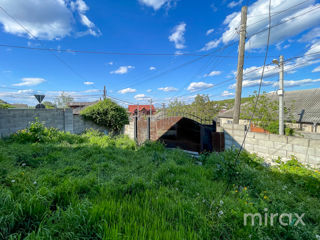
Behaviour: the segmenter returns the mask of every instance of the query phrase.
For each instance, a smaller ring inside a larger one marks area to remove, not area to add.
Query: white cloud
[[[239,0],[238,2],[234,1],[231,2],[227,5],[229,8],[233,8],[237,6],[242,4],[243,0]]]
[[[226,90],[222,92],[221,96],[225,97],[228,96],[235,96],[233,95],[235,94],[230,92]]]
[[[178,91],[178,89],[173,87],[161,87],[163,88],[158,88],[158,90],[166,92],[169,92]]]
[[[138,94],[133,97],[137,100],[145,100],[150,98],[148,97],[144,94]]]
[[[148,93],[152,92],[152,89],[148,89],[147,91]]]
[[[156,70],[156,67],[152,66],[148,69],[150,70],[153,71],[151,70]]]
[[[89,20],[89,18],[85,15],[89,8],[83,0],[76,0],[75,2],[71,2],[71,7],[73,10],[78,12],[80,19],[81,23],[88,28],[87,31],[82,32],[77,35],[82,36],[88,34],[95,36],[100,36],[101,34],[100,30],[97,28],[93,22]],[[57,0],[59,1],[61,0]]]
[[[320,79],[305,79],[301,80],[290,80],[284,81],[284,86],[288,88],[291,87],[300,86],[304,86],[308,84],[316,83],[320,82]],[[278,82],[277,82],[272,85],[275,87],[279,86],[278,85]]]
[[[188,86],[187,90],[191,92],[199,91],[205,89],[210,88],[214,86],[214,84],[202,82],[193,82]]]
[[[74,32],[78,32],[74,29],[76,26],[76,19],[73,11],[77,11],[79,14],[80,22],[86,26],[91,33],[89,34],[97,34],[99,30],[95,28],[93,23],[84,15],[88,8],[84,8],[83,4],[86,6],[82,0],[77,0],[76,2],[72,2],[64,0],[23,0],[5,1],[1,0],[1,5],[8,13],[18,21],[21,25],[14,21],[4,13],[0,14],[0,23],[2,23],[5,32],[20,36],[26,36],[30,38],[35,37],[39,39],[48,40],[60,39],[70,35]],[[26,33],[26,28],[30,32]],[[77,5],[78,2],[82,4]]]
[[[204,75],[204,77],[211,77],[216,76],[221,74],[221,71],[212,71],[209,73]]]
[[[183,22],[178,25],[174,27],[173,32],[169,37],[169,41],[174,42],[176,50],[177,49],[182,49],[186,47],[184,44],[185,44],[184,34],[186,30],[186,23]]]
[[[207,36],[214,32],[214,31],[213,27],[212,29],[207,30],[206,34]]]
[[[209,41],[209,42],[205,44],[205,46],[200,50],[203,51],[207,51],[211,49],[215,48],[219,45],[221,41],[220,39],[216,39],[216,40]]]
[[[301,0],[278,0],[276,1],[272,1],[271,6],[271,12],[275,13],[272,17],[272,26],[270,37],[270,44],[276,43],[295,35],[313,27],[317,26],[320,20],[320,12],[319,8],[320,4],[315,4],[315,0],[301,2]],[[259,0],[249,6],[248,11],[247,30],[248,40],[246,44],[246,49],[263,48],[266,44],[266,42],[268,31],[264,31],[260,33],[256,34],[262,30],[267,29],[268,23],[268,16],[267,18],[268,10],[269,0]],[[235,31],[239,26],[241,12],[235,12],[226,17],[224,24],[227,24],[227,29],[223,34],[221,38],[222,42],[225,44],[231,41],[237,40],[239,36]]]
[[[315,28],[310,31],[302,36],[299,40],[299,42],[308,42],[316,38],[319,38],[320,36],[320,27],[316,27],[318,28]]]
[[[111,71],[110,74],[124,74],[128,73],[129,69],[134,69],[134,66],[120,66],[117,70]]]
[[[85,90],[84,93],[94,93],[101,92],[101,90],[99,89],[87,89],[89,90]]]
[[[249,87],[255,87],[260,85],[260,79],[256,79],[258,80],[244,80],[242,84],[243,89],[244,88]],[[274,82],[270,81],[267,81],[263,80],[262,85],[262,86],[266,86],[273,85]],[[235,89],[236,85],[236,83],[231,85],[230,84],[229,89]]]
[[[83,83],[83,84],[88,85],[93,85],[94,83],[95,82],[86,81],[84,82]]]
[[[165,7],[169,8],[171,4],[171,2],[176,2],[173,0],[139,0],[140,3],[145,5],[149,7],[151,7],[155,10],[159,10],[162,6],[167,6]]]
[[[13,84],[13,86],[33,86],[38,85],[46,81],[44,80],[46,79],[40,78],[22,78],[20,83]]]
[[[124,94],[128,93],[132,93],[136,92],[136,89],[128,88],[124,88],[126,89],[119,90],[118,93]]]
[[[320,57],[320,39],[319,41],[315,41],[309,48],[302,57],[298,58],[291,62],[286,62],[284,66],[284,69],[285,73],[293,73],[300,68],[314,64],[319,63],[320,61],[318,58]],[[244,75],[242,79],[250,81],[247,83],[249,83],[254,80],[258,81],[259,82],[261,77],[262,71],[262,67],[253,66],[248,68],[244,69]],[[279,70],[278,66],[274,65],[269,65],[265,67],[264,78],[272,77],[273,76],[277,76],[279,72]],[[236,77],[236,72],[234,72],[234,76]]]
[[[320,66],[316,67],[316,68],[311,71],[313,72],[320,72]]]

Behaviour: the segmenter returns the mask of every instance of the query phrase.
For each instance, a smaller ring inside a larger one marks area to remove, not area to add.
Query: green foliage
[[[40,122],[38,118],[35,118],[35,121],[30,123],[28,127],[26,129],[20,130],[16,133],[10,136],[11,141],[17,142],[20,143],[36,143],[55,142],[66,141],[70,143],[81,141],[81,139],[76,135],[75,135],[68,133],[64,133],[54,128],[49,128],[45,127],[43,123]]]
[[[57,108],[57,105],[51,102],[47,101],[46,101],[41,104],[45,105],[46,109],[53,109]]]
[[[91,120],[97,124],[103,126],[104,126],[114,132],[119,132],[124,126],[125,125],[129,123],[128,115],[126,109],[120,106],[111,100],[110,99],[106,99],[104,100],[99,102],[93,105],[87,107],[83,110],[81,111],[81,115],[82,115],[86,118]]]
[[[12,108],[14,107],[9,104],[0,104],[0,109],[5,109]]]
[[[251,119],[253,111],[254,112],[253,121],[254,125],[258,126],[274,134],[279,134],[279,102],[268,97],[266,93],[260,94],[259,99],[258,98],[258,93],[255,91],[253,95],[250,96],[245,104],[241,108],[241,119]],[[285,131],[286,135],[293,135],[295,131],[291,128],[285,125]],[[289,113],[289,118],[293,120],[293,116],[288,112],[292,112],[288,108],[284,108],[284,113],[288,115]],[[293,105],[289,108],[293,109]]]
[[[240,153],[239,161],[235,163],[236,150],[202,155],[197,160],[180,150],[167,150],[162,144],[149,142],[138,148],[134,145],[133,141],[123,136],[112,138],[91,129],[81,136],[71,135],[79,141],[68,142],[70,134],[59,132],[60,138],[50,137],[43,126],[35,122],[29,133],[33,136],[30,140],[21,142],[16,139],[0,140],[0,239],[162,239],[285,239],[289,240],[315,239],[320,230],[319,222],[320,210],[320,171],[304,168],[294,157],[286,163],[279,161],[279,166],[267,167],[263,164],[263,159],[245,152]],[[269,213],[305,213],[304,219],[305,225],[290,226],[258,226],[243,226],[243,213],[260,213],[264,215],[266,207]],[[48,137],[43,138],[39,133]]]
[[[234,103],[234,99],[230,99],[219,101],[211,101],[208,95],[199,95],[199,94],[195,97],[194,101],[190,104],[186,104],[185,102],[180,101],[176,98],[175,100],[170,102],[168,107],[166,110],[169,114],[172,113],[172,114],[179,113],[187,113],[201,119],[205,120],[208,119],[207,123],[210,124],[212,123],[211,120],[218,115],[221,110],[225,110],[230,109],[233,107]],[[243,98],[242,101],[245,102],[247,101],[247,98]],[[189,117],[192,119],[192,116]]]

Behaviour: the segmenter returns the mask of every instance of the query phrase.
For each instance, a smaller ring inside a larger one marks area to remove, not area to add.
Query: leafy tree
[[[105,127],[114,132],[119,132],[124,126],[124,125],[129,123],[128,115],[127,110],[109,99],[105,99],[105,100],[99,102],[93,105],[87,107],[80,112],[80,114],[86,118],[91,120],[97,124]]]
[[[51,102],[47,101],[46,101],[41,104],[46,105],[44,106],[48,109],[52,109],[57,108],[57,105]]]
[[[68,103],[74,102],[73,101],[74,99],[68,94],[64,92],[62,92],[60,96],[56,97],[55,102],[56,106],[59,108],[66,108],[68,107]]]
[[[253,111],[254,115],[252,119],[253,124],[262,128],[272,133],[277,134],[279,133],[279,104],[277,100],[272,100],[266,93],[260,94],[259,100],[257,91],[255,91],[254,94],[249,97],[247,103],[242,105],[241,110],[241,119],[251,119]],[[293,116],[290,113],[288,108],[285,106],[284,111],[285,114],[289,114],[289,119],[293,120]],[[287,127],[285,130],[286,134],[292,135],[294,130]],[[292,109],[295,107],[291,104],[290,109]],[[258,98],[258,103],[257,100]],[[256,104],[257,101],[257,105]]]

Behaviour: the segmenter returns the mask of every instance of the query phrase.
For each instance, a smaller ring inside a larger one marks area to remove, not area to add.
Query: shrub
[[[82,110],[80,114],[86,118],[93,121],[94,122],[99,125],[104,126],[114,132],[119,132],[124,126],[124,125],[129,123],[128,115],[125,108],[122,107],[117,104],[109,99],[104,99],[106,100],[101,101]]]
[[[45,127],[44,124],[39,121],[38,118],[35,118],[35,121],[30,123],[30,124],[26,129],[20,130],[16,133],[10,136],[10,139],[19,143],[39,143],[60,142],[65,141],[71,143],[75,143],[82,142],[83,140],[80,136],[67,133],[57,130],[59,129]]]

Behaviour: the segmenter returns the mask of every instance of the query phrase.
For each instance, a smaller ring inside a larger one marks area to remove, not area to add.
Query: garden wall
[[[260,156],[264,158],[268,162],[272,162],[280,157],[282,161],[290,160],[293,154],[298,160],[298,161],[305,165],[308,165],[314,168],[320,168],[320,140],[309,139],[300,137],[286,136],[282,136],[273,134],[269,134],[253,132],[248,132],[244,146],[244,149],[251,153],[255,153]],[[241,145],[244,138],[245,130],[245,125],[240,125],[224,124],[223,127],[225,135],[225,148],[227,149],[233,147],[239,148]]]
[[[74,133],[83,133],[86,129],[91,128],[104,131],[106,129],[101,127],[90,121],[84,119],[78,115],[73,115],[72,109],[0,109],[0,137],[8,136],[18,131],[18,130],[25,129],[30,123],[34,121],[36,117],[48,127],[53,127],[63,131]]]

